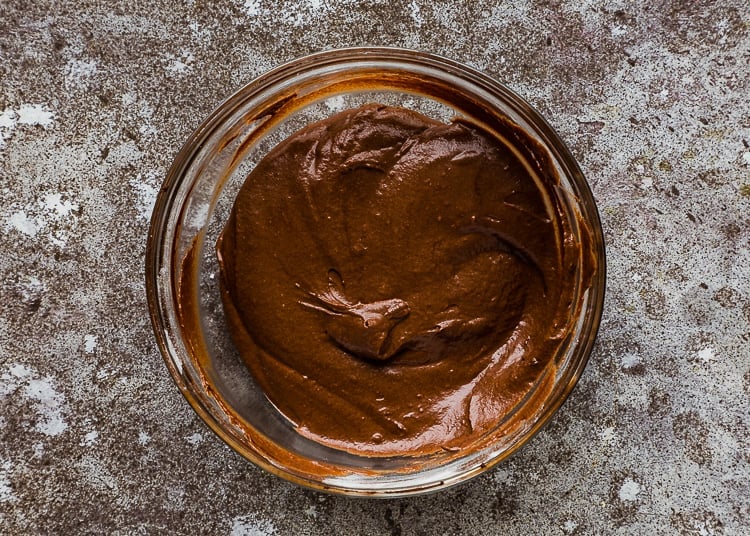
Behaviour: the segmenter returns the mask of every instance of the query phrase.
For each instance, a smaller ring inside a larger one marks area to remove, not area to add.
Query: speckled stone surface
[[[342,1],[268,2],[264,0],[116,2],[83,0],[54,2],[0,1],[0,534],[218,534],[231,535],[374,534],[749,534],[750,524],[750,8],[746,1],[524,1],[502,6],[488,1]],[[467,484],[427,497],[382,501],[345,499],[304,490],[264,473],[232,452],[195,416],[170,379],[151,334],[144,289],[144,252],[151,208],[165,172],[186,137],[222,99],[273,65],[321,49],[365,44],[402,46],[434,52],[468,63],[503,81],[537,107],[568,143],[587,174],[601,210],[609,258],[608,293],[600,335],[582,382],[549,426],[507,462]]]

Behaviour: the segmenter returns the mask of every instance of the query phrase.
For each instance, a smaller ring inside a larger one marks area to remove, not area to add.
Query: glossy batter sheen
[[[468,122],[439,123],[402,108],[371,105],[346,111],[298,131],[271,151],[247,178],[217,246],[222,272],[223,298],[232,336],[248,367],[273,404],[307,437],[339,449],[371,455],[413,455],[460,449],[493,428],[534,383],[567,332],[577,249],[570,238],[569,225],[555,198],[555,180],[524,166],[507,144]]]

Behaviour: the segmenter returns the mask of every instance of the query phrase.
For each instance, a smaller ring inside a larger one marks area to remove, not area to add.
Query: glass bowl
[[[593,196],[575,160],[552,128],[523,100],[498,82],[464,65],[427,53],[391,48],[351,48],[318,53],[285,64],[251,82],[221,104],[189,138],[172,165],[156,201],[148,239],[146,259],[146,285],[150,313],[158,345],[174,381],[192,407],[217,435],[244,457],[268,471],[303,486],[351,496],[395,497],[444,489],[478,475],[516,451],[550,419],[574,387],[587,362],[600,323],[605,287],[605,254],[600,222]],[[582,250],[575,279],[574,298],[578,304],[570,335],[522,402],[500,420],[492,432],[468,449],[421,457],[407,456],[371,457],[336,450],[305,438],[279,413],[256,384],[233,345],[226,326],[219,285],[219,269],[214,247],[243,181],[256,164],[270,149],[304,125],[369,102],[403,106],[444,122],[460,115],[491,129],[494,120],[520,128],[537,143],[538,156],[548,159],[560,180],[559,194]],[[587,262],[595,267],[592,275],[582,268]]]

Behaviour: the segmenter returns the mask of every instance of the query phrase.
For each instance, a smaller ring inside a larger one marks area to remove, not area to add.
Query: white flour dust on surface
[[[36,415],[32,423],[34,431],[39,432],[50,437],[58,436],[67,430],[68,425],[65,419],[67,408],[63,395],[56,390],[50,377],[41,377],[35,370],[20,364],[14,364],[6,367],[0,376],[0,401],[10,396],[15,400],[19,399],[34,410]]]
[[[28,127],[40,126],[44,128],[50,128],[54,123],[55,113],[45,105],[39,104],[23,104],[16,109],[8,108],[0,112],[0,150],[4,147],[7,140],[12,136],[14,132],[19,126]]]
[[[600,439],[603,444],[607,446],[613,446],[617,443],[618,439],[618,435],[614,427],[605,427],[599,434]]]
[[[157,182],[157,173],[153,171],[149,171],[144,174],[138,174],[136,178],[131,180],[130,183],[136,198],[136,202],[137,218],[148,221],[151,217],[159,189]]]
[[[20,295],[24,304],[30,304],[36,302],[40,302],[44,294],[47,290],[47,286],[35,276],[27,276],[17,283],[16,289]]]
[[[61,248],[65,247],[70,236],[70,232],[74,229],[78,219],[79,205],[71,200],[67,194],[60,192],[48,192],[42,194],[36,201],[20,206],[13,204],[7,209],[11,212],[5,219],[5,230],[14,231],[31,238],[36,238],[39,233],[44,231],[44,235],[51,244]]]
[[[245,0],[241,3],[244,14],[250,18],[269,17],[274,17],[274,19],[297,28],[313,23],[324,17],[331,9],[331,8],[325,0],[304,0],[289,4],[285,3],[281,4],[269,4],[268,9],[264,9],[260,0]]]
[[[2,460],[0,463],[0,504],[12,502],[17,502],[18,498],[16,497],[10,480],[13,467],[11,460]]]
[[[91,446],[95,444],[98,438],[99,434],[97,430],[93,430],[85,434],[80,443],[80,446]]]
[[[207,42],[209,41],[211,36],[210,31],[201,26],[197,21],[192,21],[189,25],[191,32],[192,37],[194,41]]]
[[[245,515],[234,518],[231,531],[229,536],[272,536],[277,534],[276,528],[269,520],[257,519],[255,515]]]
[[[195,56],[188,50],[182,50],[178,56],[171,54],[166,55],[167,64],[166,69],[170,74],[174,76],[186,74],[192,70],[193,63],[195,62]]]
[[[51,127],[54,122],[54,113],[44,105],[22,104],[16,111],[17,118],[16,121],[18,125],[39,126],[46,128]]]
[[[64,69],[65,77],[65,85],[66,89],[79,88],[85,88],[88,84],[89,79],[93,77],[98,71],[96,60],[74,59],[69,60]]]
[[[52,213],[54,218],[65,218],[70,216],[74,212],[78,210],[78,205],[62,198],[64,196],[60,193],[50,193],[45,195],[42,201],[44,207],[48,212]]]
[[[203,442],[203,438],[202,434],[198,433],[195,433],[191,435],[186,437],[187,442],[194,446],[196,446]]]
[[[640,357],[636,354],[628,352],[625,352],[621,358],[621,365],[623,369],[628,370],[633,368],[637,366],[641,363]]]
[[[631,478],[627,478],[623,483],[619,491],[619,497],[621,501],[626,502],[632,502],[636,500],[638,495],[641,491],[641,486]]]
[[[261,10],[260,4],[260,0],[245,0],[244,2],[243,9],[246,15],[250,17],[255,17],[259,15]]]
[[[416,25],[422,27],[424,20],[421,14],[419,6],[415,0],[412,0],[409,6],[410,14],[413,21]]]
[[[716,360],[713,348],[709,347],[706,347],[698,351],[697,356],[700,361],[705,364],[711,363]]]
[[[40,225],[31,217],[23,211],[16,211],[7,218],[6,223],[6,229],[13,229],[29,237],[34,238],[36,235]]]
[[[566,520],[563,524],[562,528],[565,533],[568,534],[573,534],[576,529],[577,529],[578,525],[577,521],[571,520]]]
[[[98,337],[90,334],[84,335],[84,351],[88,354],[94,353],[97,346]]]

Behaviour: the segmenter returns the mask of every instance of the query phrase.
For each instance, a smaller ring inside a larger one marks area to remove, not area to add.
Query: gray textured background
[[[325,0],[277,3],[263,0],[117,2],[0,0],[0,534],[258,534],[747,534],[750,530],[750,155],[750,6],[743,0],[685,2],[525,1],[511,5],[465,1],[362,2]],[[146,312],[143,268],[148,219],[159,184],[184,139],[222,99],[265,70],[300,55],[334,46],[394,44],[438,53],[470,64],[506,83],[538,108],[569,144],[589,178],[601,210],[609,257],[609,289],[600,337],[581,383],[549,427],[506,463],[467,484],[432,496],[390,501],[349,500],[306,491],[263,473],[224,446],[194,414],[175,388],[157,351]]]

